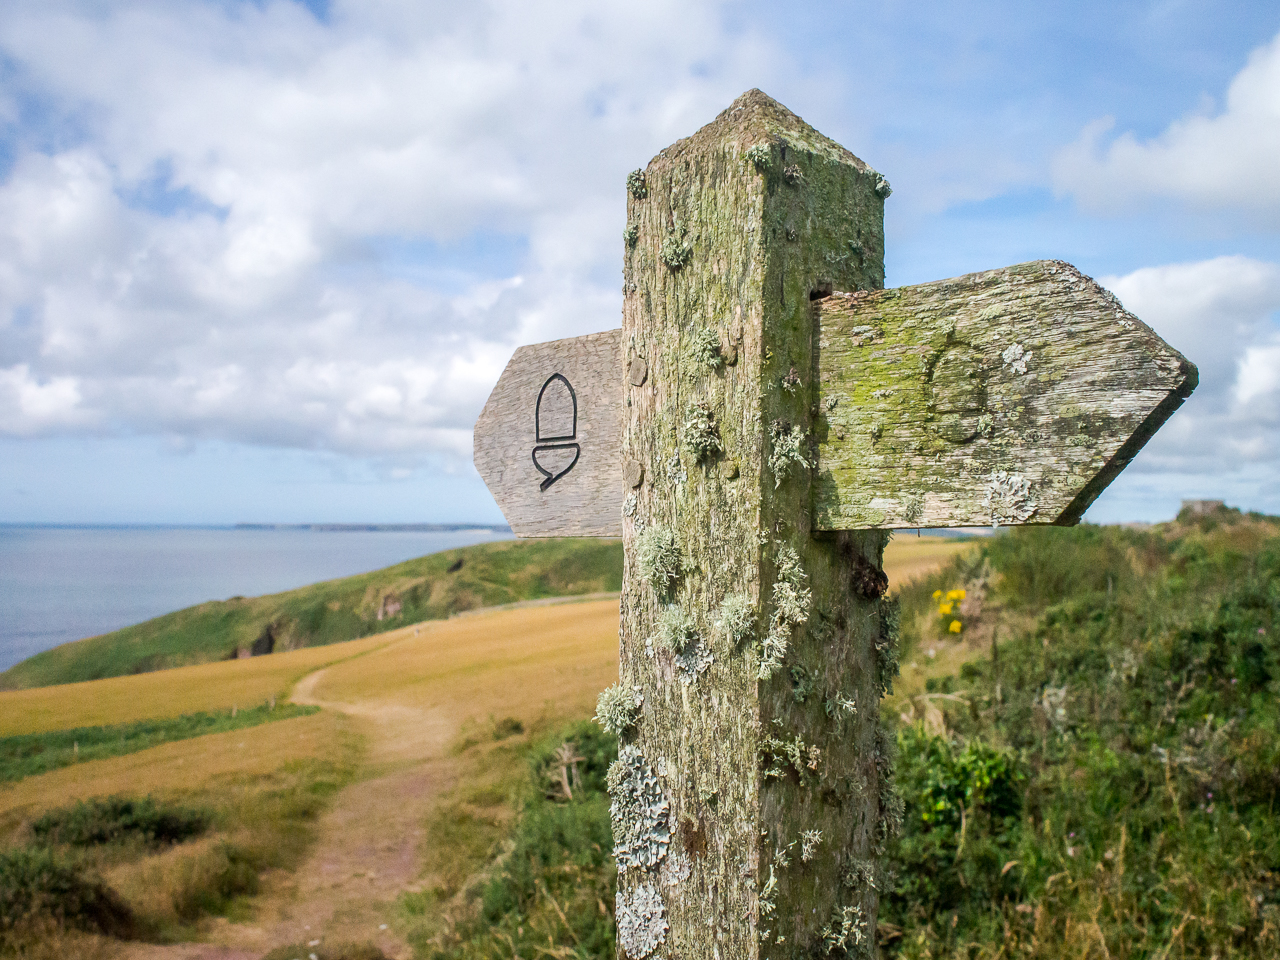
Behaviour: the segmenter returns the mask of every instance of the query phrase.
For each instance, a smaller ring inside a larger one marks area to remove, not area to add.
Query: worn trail
[[[422,825],[432,802],[451,781],[451,763],[443,756],[455,726],[438,712],[370,699],[351,703],[325,699],[318,691],[331,668],[325,667],[304,677],[294,689],[292,702],[340,711],[352,717],[366,742],[365,777],[341,791],[319,823],[316,842],[306,862],[292,875],[281,871],[267,877],[253,923],[216,922],[208,932],[208,942],[171,945],[129,945],[122,954],[130,960],[256,960],[275,946],[316,940],[374,942],[391,958],[410,958],[411,950],[390,926],[396,896],[412,887],[419,874],[419,849],[424,839]]]

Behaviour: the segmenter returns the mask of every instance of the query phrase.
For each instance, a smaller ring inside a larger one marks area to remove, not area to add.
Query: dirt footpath
[[[368,776],[340,791],[319,823],[316,841],[306,862],[291,874],[280,870],[268,876],[255,903],[256,923],[213,922],[208,931],[207,942],[169,945],[127,944],[120,956],[129,960],[256,960],[276,946],[318,940],[372,942],[396,960],[411,958],[411,948],[390,929],[395,900],[402,891],[415,889],[424,819],[433,800],[452,782],[452,763],[444,757],[453,725],[428,711],[374,701],[353,704],[323,701],[314,694],[327,668],[309,674],[294,689],[291,701],[348,713],[369,745],[364,767]]]

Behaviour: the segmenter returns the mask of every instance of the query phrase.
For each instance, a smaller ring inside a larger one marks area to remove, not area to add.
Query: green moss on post
[[[894,816],[885,737],[878,735],[878,697],[893,660],[890,609],[853,583],[876,583],[886,536],[873,530],[815,536],[811,529],[812,464],[819,405],[814,301],[833,291],[879,290],[883,284],[883,191],[879,174],[759,91],[750,91],[699,133],[662,151],[643,172],[644,196],[629,192],[628,221],[638,233],[625,252],[624,342],[629,360],[645,362],[646,378],[622,378],[627,398],[623,461],[639,464],[643,478],[624,512],[621,684],[643,692],[643,712],[624,736],[632,776],[655,777],[669,808],[671,839],[649,862],[629,864],[619,880],[619,918],[626,917],[625,947],[689,959],[860,955],[873,943],[877,900],[874,862]],[[684,645],[659,642],[675,617],[678,610]],[[729,351],[717,364],[712,343]]]

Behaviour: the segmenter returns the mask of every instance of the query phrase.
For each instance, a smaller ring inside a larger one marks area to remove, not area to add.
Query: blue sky
[[[1273,3],[808,3],[625,3],[510,0],[462,5],[403,0],[218,2],[11,0],[0,11],[0,522],[491,521],[501,517],[470,464],[470,425],[515,346],[619,325],[624,174],[712,118],[746,88],[761,87],[889,177],[887,284],[909,284],[1042,257],[1066,259],[1102,282],[1201,368],[1201,388],[1089,513],[1095,521],[1167,519],[1183,497],[1221,497],[1244,508],[1280,512],[1280,13]]]

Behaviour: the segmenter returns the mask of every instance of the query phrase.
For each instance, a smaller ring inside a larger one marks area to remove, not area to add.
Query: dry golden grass
[[[329,753],[351,721],[341,714],[325,712],[167,744],[124,756],[85,762],[0,787],[0,824],[12,825],[15,815],[66,805],[80,799],[115,794],[144,795],[172,795],[215,790],[218,782],[234,778],[242,780],[265,776],[297,760],[321,757]]]
[[[272,697],[284,699],[300,677],[327,664],[373,650],[413,630],[407,629],[343,643],[279,653],[269,656],[191,666],[144,674],[26,690],[0,692],[0,737],[86,726],[118,724],[146,719],[258,705]]]
[[[974,543],[943,537],[919,537],[912,531],[897,531],[886,549],[884,559],[884,569],[889,578],[891,589],[897,589],[912,580],[931,572],[949,561],[955,555],[974,548]]]
[[[545,715],[567,716],[593,713],[597,693],[617,679],[619,603],[613,599],[514,609],[424,624],[414,633],[362,657],[334,665],[305,682],[294,700],[333,705],[374,719],[397,723],[416,715],[418,736],[408,738],[417,756],[444,748],[468,722],[483,723],[491,716],[512,716],[527,723]]]

